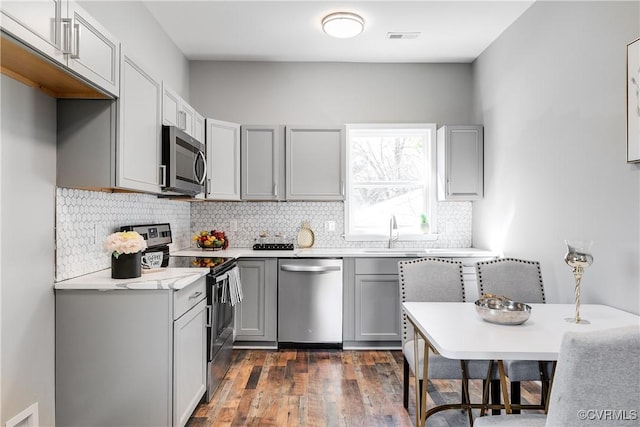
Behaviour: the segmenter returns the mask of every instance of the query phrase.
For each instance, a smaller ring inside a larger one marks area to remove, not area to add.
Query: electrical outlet
[[[237,220],[234,219],[229,221],[229,231],[232,232],[236,232],[238,227]]]
[[[335,221],[325,221],[324,226],[325,232],[335,232]]]

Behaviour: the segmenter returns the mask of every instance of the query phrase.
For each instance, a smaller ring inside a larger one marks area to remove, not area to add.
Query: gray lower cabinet
[[[241,303],[235,306],[235,346],[241,346],[243,342],[249,342],[251,346],[261,345],[272,347],[277,345],[277,258],[270,259],[246,259],[238,261],[238,265],[244,298]]]
[[[206,278],[203,277],[179,291],[165,290],[120,290],[108,291],[86,290],[56,290],[56,424],[62,426],[184,426],[206,391]]]
[[[344,305],[343,348],[376,347],[383,346],[395,348],[400,348],[401,342],[401,307],[399,297],[399,286],[397,268],[397,262],[407,258],[345,258],[343,263],[344,273]]]

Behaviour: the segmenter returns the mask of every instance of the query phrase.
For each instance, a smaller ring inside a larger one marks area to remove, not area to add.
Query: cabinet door
[[[483,198],[483,130],[481,125],[446,125],[437,130],[438,182],[438,196],[440,200],[475,200]]]
[[[177,126],[181,128],[180,123],[179,115],[181,100],[180,96],[170,88],[163,83],[162,86],[163,93],[162,108],[162,121],[163,125],[172,126]]]
[[[68,19],[63,19],[63,44],[68,43],[68,48],[71,52],[68,56],[67,66],[74,71],[113,95],[117,96],[119,92],[119,77],[120,43],[113,36],[74,1],[70,1],[68,5]]]
[[[2,11],[1,18],[2,29],[59,63],[66,63],[62,50],[62,43],[61,20],[64,6],[66,12],[66,1],[60,0],[43,0],[39,1],[0,1],[0,7]]]
[[[284,169],[283,165],[284,159],[284,144],[282,140],[282,126],[242,126],[241,148],[241,194],[243,200],[284,200]]]
[[[401,340],[400,320],[401,316],[399,297],[399,284],[397,275],[356,275],[355,292],[355,339],[363,341],[390,341]]]
[[[287,126],[286,133],[286,199],[291,200],[344,200],[345,154],[345,143],[341,126],[328,127]]]
[[[205,120],[203,116],[195,110],[194,123],[194,133],[193,137],[199,142],[205,143]]]
[[[173,381],[173,426],[184,426],[200,401],[206,390],[206,347],[207,343],[206,336],[206,319],[205,310],[207,300],[203,300],[174,322],[174,358]]]
[[[181,111],[182,121],[182,127],[188,135],[195,138],[195,113],[196,115],[195,109],[188,104],[183,100],[182,101],[180,107]]]
[[[161,83],[149,75],[127,55],[123,54],[121,65],[121,87],[119,103],[119,131],[116,172],[117,186],[123,188],[148,192],[160,193],[159,167],[160,163],[161,125],[160,107],[161,103]]]
[[[244,297],[242,302],[235,306],[235,341],[258,341],[275,343],[276,339],[277,305],[277,261],[273,259],[265,259],[261,260],[240,260],[238,264]]]
[[[207,163],[207,189],[206,198],[217,200],[240,200],[240,125],[238,124],[210,119],[206,119],[207,129],[206,135]]]

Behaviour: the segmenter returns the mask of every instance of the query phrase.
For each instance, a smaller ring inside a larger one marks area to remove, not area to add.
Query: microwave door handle
[[[199,184],[202,186],[206,178],[206,160],[204,155],[202,151],[198,151],[198,152],[194,160],[193,167],[194,176]],[[197,165],[200,160],[202,161],[203,167],[203,174],[201,178],[198,177],[197,169]]]

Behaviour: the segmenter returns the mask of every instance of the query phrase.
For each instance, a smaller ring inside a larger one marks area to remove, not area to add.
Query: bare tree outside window
[[[347,146],[349,151],[348,178],[349,185],[347,211],[348,234],[353,236],[362,235],[386,235],[390,216],[395,214],[399,227],[407,234],[418,234],[421,215],[429,212],[430,160],[432,145],[431,139],[435,129],[435,125],[373,125],[369,127],[365,125],[354,125],[348,128]]]

